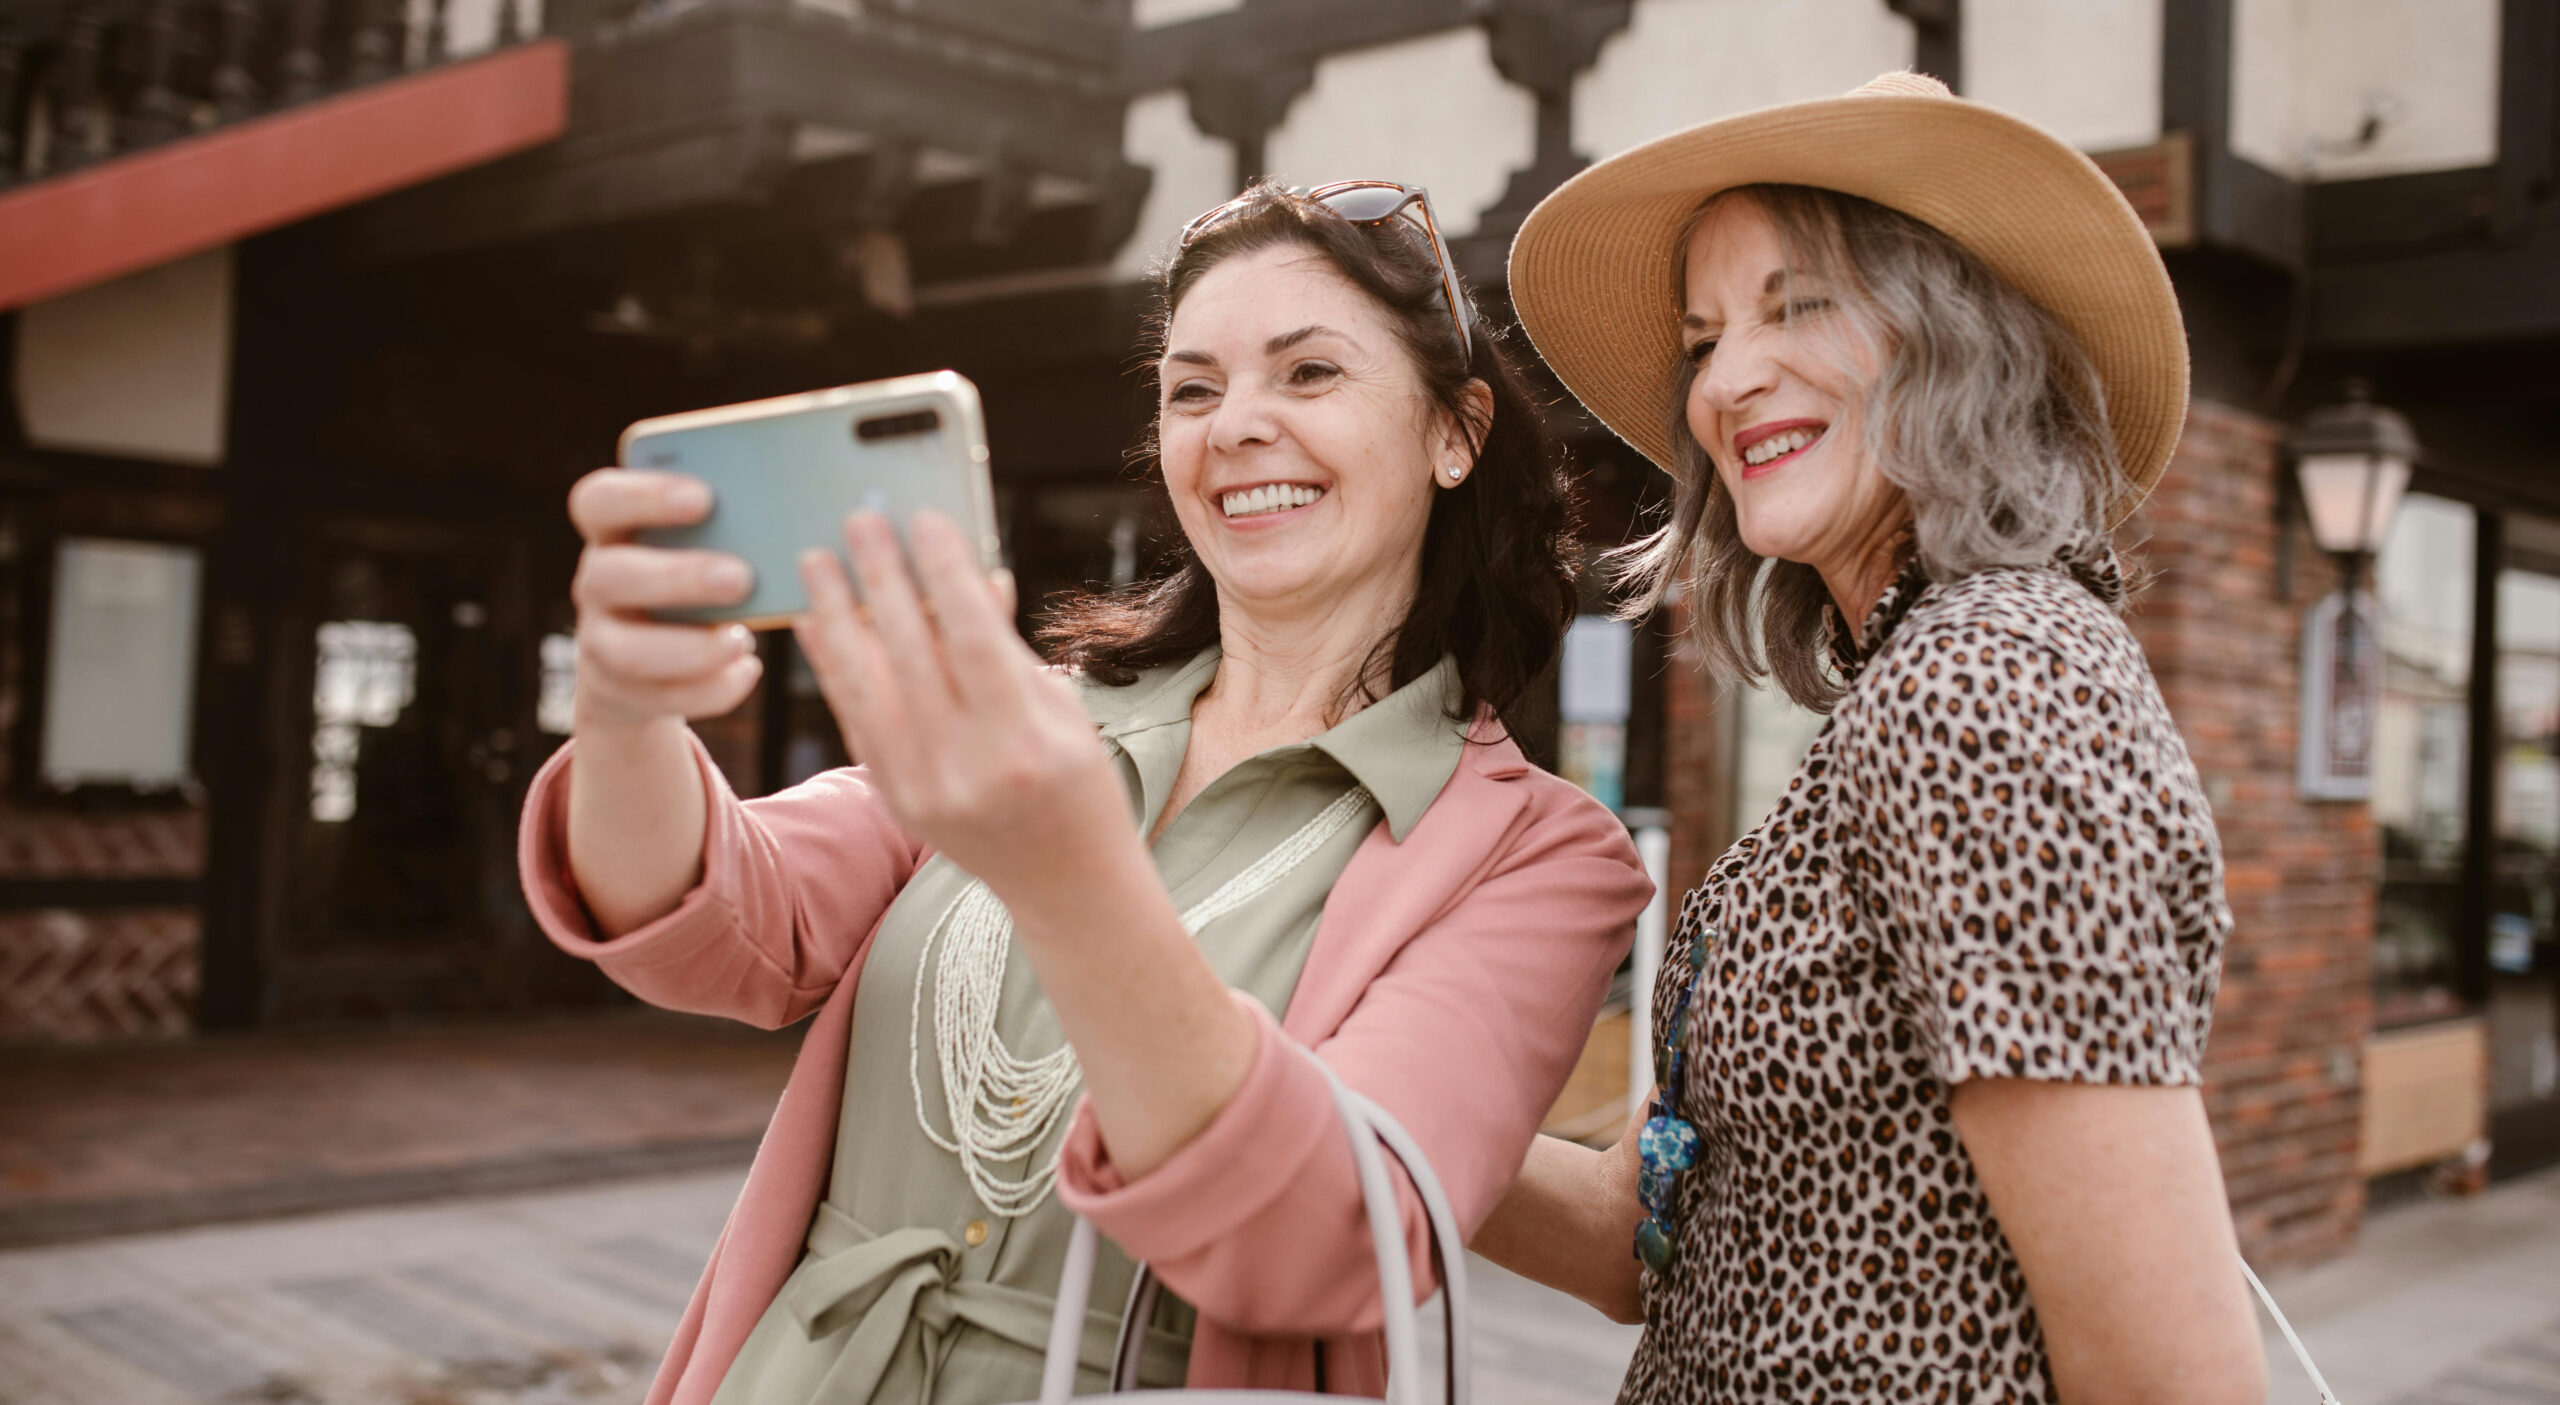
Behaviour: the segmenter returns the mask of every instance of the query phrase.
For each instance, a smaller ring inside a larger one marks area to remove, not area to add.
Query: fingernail
[[[745,593],[751,584],[751,575],[745,562],[729,559],[713,563],[709,569],[709,589],[725,596],[735,596]]]
[[[755,646],[755,640],[752,632],[743,625],[733,624],[725,629],[730,643],[734,651],[740,654],[753,653]]]
[[[697,481],[683,481],[671,485],[667,492],[667,504],[671,510],[682,512],[698,512],[707,508],[710,504],[711,498],[708,486]]]

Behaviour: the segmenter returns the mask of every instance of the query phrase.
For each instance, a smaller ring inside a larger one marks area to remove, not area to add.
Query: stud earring
[[[1452,464],[1446,470],[1447,479],[1453,484],[1458,483],[1464,476],[1466,470],[1462,464]]]

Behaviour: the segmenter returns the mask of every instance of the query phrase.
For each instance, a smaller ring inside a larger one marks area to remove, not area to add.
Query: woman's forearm
[[[1031,965],[1078,1057],[1095,1120],[1114,1165],[1131,1180],[1153,1170],[1210,1124],[1240,1088],[1254,1059],[1258,1034],[1192,939],[1133,829],[1116,813],[1097,829],[1087,856],[1067,863],[1035,890],[1002,892]]]
[[[709,807],[685,722],[668,716],[636,726],[608,725],[580,726],[569,770],[567,845],[571,874],[600,937],[618,937],[671,912],[701,880]]]
[[[1517,1180],[1469,1244],[1472,1250],[1507,1269],[1582,1300],[1617,1322],[1641,1321],[1640,1268],[1632,1253],[1634,1233],[1642,1212],[1636,1193],[1633,1133],[1605,1152],[1544,1135],[1535,1138]]]

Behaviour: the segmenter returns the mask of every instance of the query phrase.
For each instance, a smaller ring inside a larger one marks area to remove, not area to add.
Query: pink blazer
[[[1514,742],[1480,723],[1447,787],[1400,845],[1381,822],[1340,876],[1283,1019],[1239,996],[1261,1031],[1260,1051],[1231,1103],[1190,1144],[1136,1182],[1118,1174],[1085,1107],[1072,1116],[1058,1193],[1199,1311],[1188,1375],[1193,1387],[1314,1388],[1317,1338],[1326,1339],[1328,1389],[1383,1394],[1382,1310],[1352,1164],[1322,1078],[1291,1045],[1314,1049],[1344,1080],[1385,1106],[1425,1148],[1469,1234],[1503,1194],[1578,1056],[1651,886],[1619,821],[1573,785],[1530,765]],[[734,1211],[672,1340],[647,1405],[704,1405],[797,1262],[831,1168],[857,977],[881,915],[927,854],[891,819],[860,769],[833,771],[777,796],[742,803],[697,745],[711,806],[703,882],[667,917],[611,941],[597,941],[566,866],[567,746],[540,771],[529,792],[518,846],[522,880],[533,911],[551,939],[650,1003],[774,1028],[816,1014]],[[1402,1186],[1417,1285],[1432,1283],[1419,1201]]]

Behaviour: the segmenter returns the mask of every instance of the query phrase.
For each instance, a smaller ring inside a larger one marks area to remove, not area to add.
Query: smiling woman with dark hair
[[[860,766],[751,803],[734,798],[683,720],[734,707],[758,676],[743,633],[654,622],[645,609],[736,597],[725,563],[635,545],[638,529],[698,518],[707,504],[670,476],[606,469],[581,482],[570,507],[583,532],[577,735],[532,787],[521,844],[525,887],[548,934],[651,1002],[775,1025],[816,1015],[757,1165],[650,1397],[692,1405],[1011,1401],[1033,1397],[1073,1210],[1153,1269],[1172,1296],[1142,1326],[1141,1383],[1380,1391],[1379,1293],[1355,1172],[1318,1059],[1410,1130],[1469,1228],[1497,1201],[1574,1063],[1649,888],[1621,825],[1593,799],[1525,761],[1502,718],[1555,656],[1574,605],[1572,509],[1562,464],[1497,337],[1477,320],[1418,190],[1364,181],[1302,194],[1262,186],[1196,220],[1164,278],[1154,450],[1187,550],[1161,582],[1066,603],[1049,630],[1062,668],[1048,668],[1012,630],[1010,587],[982,576],[955,525],[926,513],[911,524],[912,571],[886,521],[858,516],[845,529],[863,604],[832,553],[802,562],[812,604],[797,633]],[[1086,1385],[1100,1384],[1117,1317],[1086,1333]],[[1095,1300],[1122,1302],[1132,1262],[1111,1252]]]

